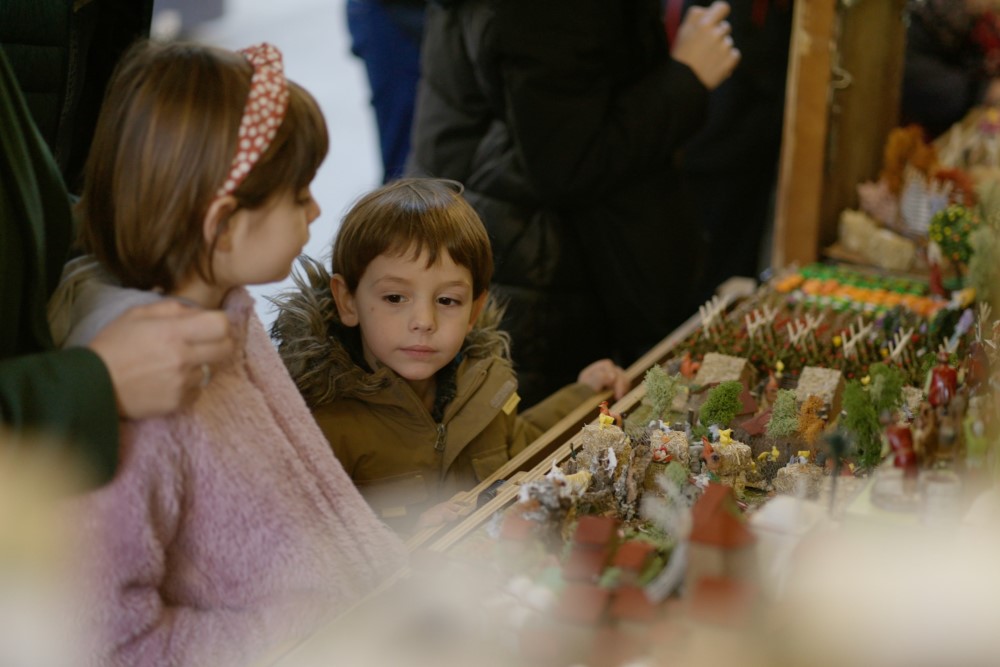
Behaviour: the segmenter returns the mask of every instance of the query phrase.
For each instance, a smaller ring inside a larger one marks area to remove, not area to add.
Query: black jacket
[[[465,184],[467,197],[482,216],[493,241],[497,268],[492,288],[509,301],[505,323],[512,336],[515,362],[528,403],[572,379],[584,364],[617,351],[625,364],[664,336],[694,309],[684,285],[699,265],[689,231],[672,217],[675,151],[701,124],[707,93],[690,69],[669,58],[657,0],[469,0],[429,8],[423,48],[423,78],[419,88],[409,173],[457,179]]]
[[[0,5],[0,45],[6,53],[35,123],[56,161],[70,190],[77,193],[80,186],[80,176],[89,148],[107,83],[121,55],[136,40],[148,36],[152,13],[153,0],[1,0]]]

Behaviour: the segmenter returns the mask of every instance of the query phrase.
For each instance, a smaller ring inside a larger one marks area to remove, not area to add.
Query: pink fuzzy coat
[[[301,639],[321,622],[364,596],[404,563],[403,545],[374,515],[337,462],[253,311],[253,301],[244,290],[235,290],[224,304],[239,343],[231,365],[214,370],[211,382],[192,406],[171,416],[126,424],[122,431],[121,464],[113,483],[79,500],[76,507],[96,549],[89,615],[100,625],[96,662],[103,665],[246,665],[278,646]]]

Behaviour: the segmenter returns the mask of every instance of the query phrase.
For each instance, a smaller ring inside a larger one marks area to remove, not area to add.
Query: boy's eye
[[[448,306],[454,306],[461,305],[461,300],[450,297],[439,297],[438,301],[441,305]]]
[[[383,297],[385,301],[393,304],[397,304],[402,302],[403,298],[401,295],[395,294],[390,294]]]

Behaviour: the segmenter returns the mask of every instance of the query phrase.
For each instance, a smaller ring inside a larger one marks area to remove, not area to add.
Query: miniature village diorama
[[[623,415],[604,402],[598,417],[570,442],[570,453],[543,476],[520,483],[517,501],[497,514],[487,526],[452,550],[455,558],[489,563],[504,588],[503,598],[520,612],[510,614],[517,664],[625,664],[632,660],[670,661],[684,642],[670,640],[692,624],[744,628],[760,622],[759,608],[776,597],[781,579],[768,574],[811,524],[877,511],[915,523],[956,520],[971,498],[1000,480],[996,387],[1000,373],[1000,323],[975,288],[958,285],[939,295],[929,281],[831,265],[813,265],[779,275],[733,307],[716,298],[699,309],[700,326],[644,377],[642,402]]]
[[[936,146],[925,144],[911,127],[891,134],[880,181],[859,186],[860,207],[841,218],[841,244],[875,268],[820,263],[781,272],[738,302],[714,298],[699,309],[697,327],[648,371],[627,408],[602,403],[597,420],[584,426],[549,468],[517,481],[516,496],[447,550],[448,560],[475,568],[467,588],[476,588],[483,614],[475,617],[510,659],[498,664],[559,665],[689,664],[692,628],[710,628],[713,643],[737,631],[743,663],[754,654],[751,645],[772,631],[766,610],[781,599],[786,567],[808,536],[853,522],[920,527],[958,522],[973,500],[1000,482],[1000,320],[994,306],[1000,296],[1000,188],[1000,114],[970,120]]]

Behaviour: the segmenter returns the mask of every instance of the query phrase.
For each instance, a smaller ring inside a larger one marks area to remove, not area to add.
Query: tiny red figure
[[[948,353],[943,350],[938,353],[938,363],[931,371],[930,385],[928,389],[928,400],[933,407],[947,406],[957,391],[957,371],[948,364]]]
[[[894,466],[903,469],[905,479],[916,479],[918,472],[918,463],[911,430],[909,426],[900,424],[891,424],[886,429],[886,434],[889,445],[894,454]]]

